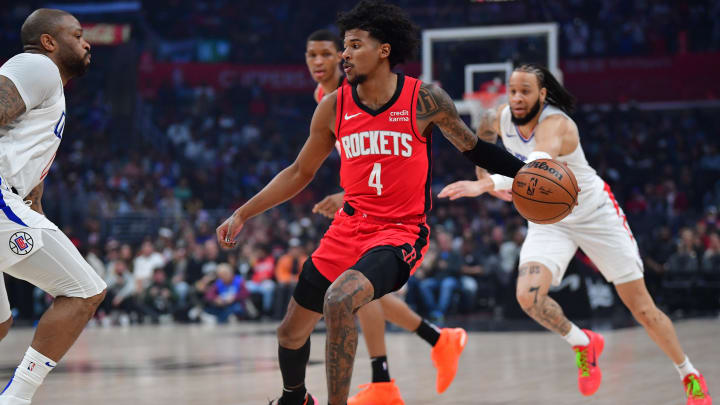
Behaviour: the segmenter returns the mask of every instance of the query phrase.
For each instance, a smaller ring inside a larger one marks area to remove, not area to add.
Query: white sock
[[[572,346],[587,346],[590,342],[589,337],[579,328],[573,323],[571,323],[571,328],[568,334],[562,337]]]
[[[16,369],[14,375],[2,395],[6,395],[29,401],[31,400],[35,392],[49,372],[56,366],[55,362],[35,350],[30,346],[25,354],[24,358]]]
[[[684,361],[680,364],[676,364],[675,366],[677,370],[680,375],[681,379],[684,379],[687,375],[692,374],[700,375],[699,370],[695,369],[686,354]]]

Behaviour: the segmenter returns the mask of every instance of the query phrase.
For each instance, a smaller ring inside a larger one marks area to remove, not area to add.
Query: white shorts
[[[10,307],[2,273],[6,273],[16,278],[25,280],[47,292],[54,297],[59,296],[87,298],[97,295],[106,288],[106,284],[84,259],[69,239],[53,224],[43,216],[29,209],[17,195],[8,195],[7,190],[3,188],[0,203],[0,322],[6,321],[10,316]]]
[[[529,223],[527,235],[520,252],[520,265],[531,262],[538,262],[550,270],[553,276],[552,285],[559,285],[570,261],[579,246],[593,262],[607,281],[619,284],[643,278],[643,266],[637,243],[627,223],[625,215],[612,194],[609,187],[605,184],[605,191],[600,196],[597,202],[597,209],[580,218],[548,225]]]

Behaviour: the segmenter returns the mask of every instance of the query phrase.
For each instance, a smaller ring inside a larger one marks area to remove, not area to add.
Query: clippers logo
[[[25,255],[32,251],[34,244],[33,238],[29,234],[25,232],[16,232],[10,237],[9,244],[10,250],[14,253],[20,255]]]

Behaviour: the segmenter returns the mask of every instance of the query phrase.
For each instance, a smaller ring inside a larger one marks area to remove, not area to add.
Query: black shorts
[[[373,299],[377,299],[387,294],[398,290],[406,283],[410,275],[410,265],[403,260],[404,251],[401,247],[391,246],[378,246],[365,253],[351,269],[358,271],[368,278],[374,289]],[[293,295],[294,299],[301,307],[323,314],[324,300],[325,293],[332,283],[320,273],[313,263],[310,256],[305,262]]]

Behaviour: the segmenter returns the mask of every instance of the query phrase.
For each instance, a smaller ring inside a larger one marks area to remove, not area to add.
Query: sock
[[[440,329],[435,325],[423,318],[419,326],[415,332],[420,337],[434,347],[437,343],[440,337]]]
[[[372,383],[383,382],[390,382],[389,370],[387,360],[387,356],[381,356],[377,357],[371,358],[372,374]]]
[[[573,323],[571,323],[571,329],[568,334],[562,337],[572,346],[587,346],[590,342],[589,337],[579,328]]]
[[[29,401],[31,400],[35,392],[49,372],[56,366],[55,362],[35,350],[31,347],[29,347],[23,359],[16,369],[14,374],[10,381],[2,393],[2,395],[12,396],[21,399]]]
[[[306,368],[309,359],[310,349],[310,337],[306,342],[301,348],[294,350],[278,346],[278,358],[283,381],[283,393],[281,399],[282,405],[289,405],[302,404],[307,391],[304,384]]]
[[[680,375],[681,379],[684,379],[687,375],[692,374],[700,375],[699,370],[695,369],[686,354],[684,361],[680,364],[676,364],[675,366],[677,370]]]

